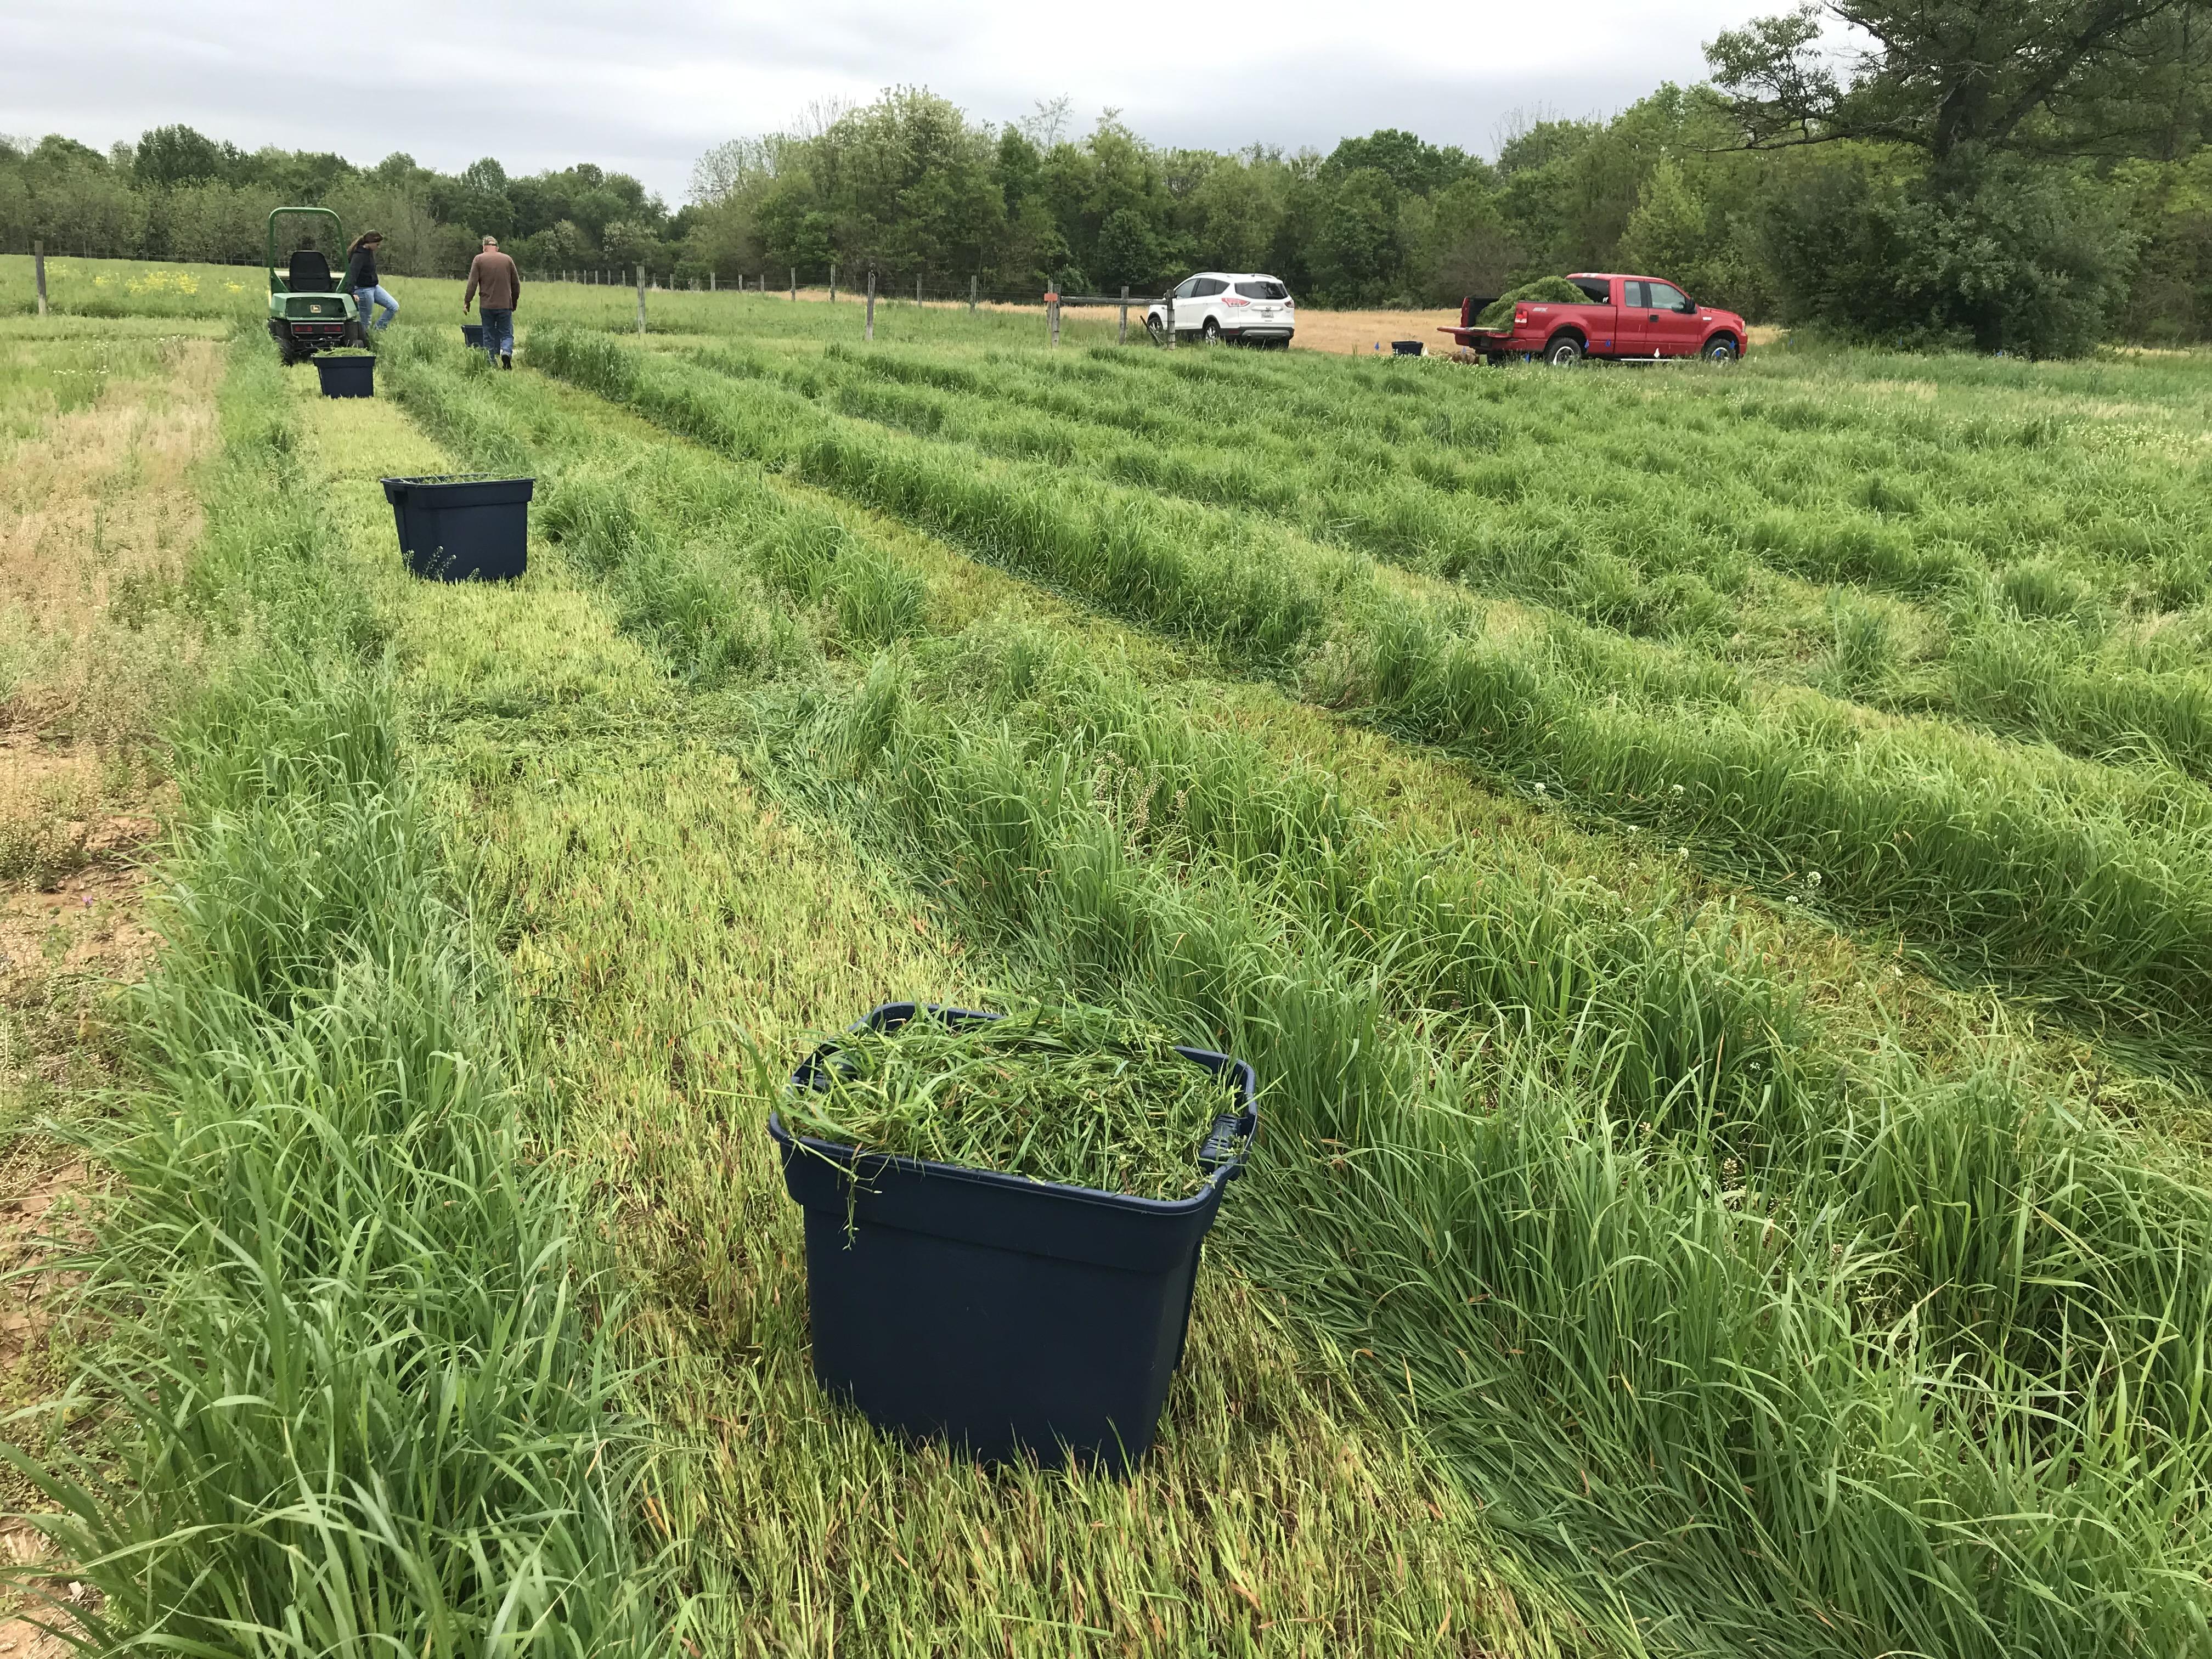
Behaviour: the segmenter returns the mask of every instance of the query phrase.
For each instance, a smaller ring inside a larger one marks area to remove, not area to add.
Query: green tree
[[[150,188],[167,189],[202,183],[232,182],[243,169],[246,159],[234,145],[214,142],[186,125],[175,125],[148,130],[142,137],[133,155],[132,177],[137,183]]]
[[[2205,27],[2207,0],[1825,0],[1723,33],[1706,49],[1717,83],[1729,94],[1748,143],[1768,147],[1872,138],[1922,149],[1941,171],[1956,156],[1972,167],[1987,154],[2016,149],[2071,155],[2173,141],[2178,94],[2193,126],[2212,29]],[[1835,23],[1869,43],[1849,56],[1840,74],[1830,63],[1825,37]]]
[[[1890,343],[1964,346],[2041,356],[2078,356],[2106,336],[2127,292],[2137,240],[2114,192],[2087,172],[2002,155],[1988,160],[1972,189],[1936,188],[1923,170],[1899,166],[1879,147],[1857,146],[1806,160],[1770,204],[1765,244],[1785,316]]]

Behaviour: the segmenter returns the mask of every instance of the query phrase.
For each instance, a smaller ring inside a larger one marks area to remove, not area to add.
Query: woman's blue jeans
[[[394,298],[380,286],[355,291],[359,319],[365,332],[371,327],[371,313],[378,304],[383,307],[383,316],[373,325],[380,331],[386,327],[397,314],[398,307]]]

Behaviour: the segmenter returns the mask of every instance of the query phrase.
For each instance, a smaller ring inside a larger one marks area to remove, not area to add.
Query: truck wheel
[[[1733,362],[1739,355],[1735,343],[1730,336],[1720,335],[1708,342],[1703,354],[1708,361],[1721,363]]]
[[[1571,367],[1583,360],[1585,355],[1582,343],[1572,336],[1562,335],[1553,339],[1546,347],[1545,360],[1548,365],[1557,368]]]

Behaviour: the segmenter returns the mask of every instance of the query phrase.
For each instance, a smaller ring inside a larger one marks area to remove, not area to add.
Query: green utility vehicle
[[[337,213],[324,208],[281,207],[270,213],[267,232],[269,328],[286,366],[305,361],[317,352],[366,343],[355,301],[343,288],[344,257],[342,224]],[[328,249],[316,247],[314,236],[302,228],[283,267],[278,266],[278,220],[299,217],[329,221]]]

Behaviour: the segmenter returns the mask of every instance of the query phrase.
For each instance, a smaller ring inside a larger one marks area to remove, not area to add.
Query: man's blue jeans
[[[483,347],[495,366],[500,356],[512,355],[514,344],[512,309],[480,308]]]
[[[383,317],[374,324],[375,330],[380,332],[396,317],[398,307],[394,298],[380,286],[355,291],[358,315],[364,334],[370,330],[372,312],[379,305],[383,308]]]

